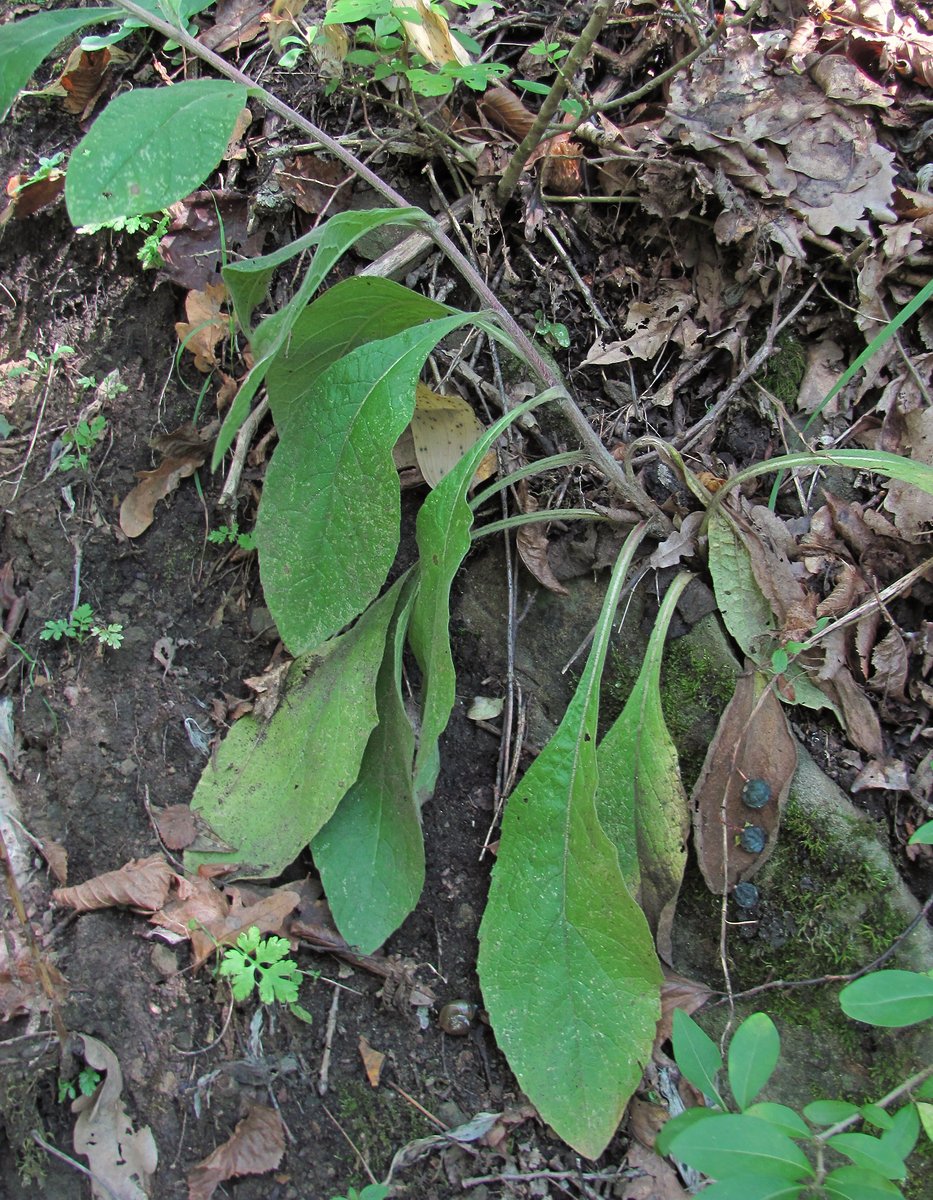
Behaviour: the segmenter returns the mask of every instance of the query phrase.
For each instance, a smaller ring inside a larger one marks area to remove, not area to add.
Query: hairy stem
[[[431,219],[428,228],[434,242],[456,268],[486,308],[493,313],[518,350],[545,386],[559,389],[557,403],[596,467],[605,477],[610,486],[661,530],[670,525],[644,490],[627,479],[621,467],[607,450],[557,374],[542,356],[524,331],[492,291],[475,267],[447,235],[436,220]],[[150,13],[131,0],[116,0],[120,7],[209,65],[220,74],[243,86],[268,109],[278,114],[346,165],[395,207],[412,207],[406,199],[346,148],[295,110],[217,54],[199,43],[183,29]]]

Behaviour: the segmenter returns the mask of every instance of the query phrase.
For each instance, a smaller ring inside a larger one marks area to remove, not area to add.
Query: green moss
[[[428,1136],[436,1132],[416,1109],[395,1092],[383,1088],[375,1090],[362,1080],[342,1084],[335,1092],[336,1115],[342,1128],[357,1147],[378,1179],[385,1176],[394,1154],[400,1147],[415,1139]],[[356,1166],[356,1157],[348,1152],[348,1170]],[[359,1179],[358,1187],[367,1181]]]
[[[762,386],[786,406],[794,407],[806,369],[806,352],[803,344],[791,334],[785,333],[778,337],[775,347],[775,352],[769,357],[765,370],[756,377]]]

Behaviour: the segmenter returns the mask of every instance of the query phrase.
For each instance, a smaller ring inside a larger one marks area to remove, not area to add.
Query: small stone
[[[759,902],[759,892],[757,887],[751,883],[743,882],[737,884],[733,892],[733,897],[735,901],[740,907],[748,909],[754,908]]]
[[[748,825],[742,831],[740,838],[740,844],[743,850],[752,854],[760,854],[763,850],[767,841],[767,835],[764,829],[760,826]]]
[[[746,806],[753,809],[761,809],[771,800],[772,790],[769,784],[764,779],[748,779],[742,789],[741,798]]]

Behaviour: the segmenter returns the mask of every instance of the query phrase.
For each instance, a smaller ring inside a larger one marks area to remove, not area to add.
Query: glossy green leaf
[[[846,1166],[833,1171],[827,1176],[823,1183],[825,1194],[833,1200],[904,1200],[903,1194],[896,1186],[881,1175],[858,1167]]]
[[[339,630],[377,595],[394,560],[400,537],[400,489],[391,448],[410,421],[414,406],[416,381],[426,358],[443,337],[472,319],[462,313],[423,324],[381,341],[367,343],[336,361],[318,377],[307,382],[306,416],[278,446],[267,471],[255,532],[265,598],[285,643],[293,653],[303,653]]]
[[[827,1145],[836,1152],[847,1157],[857,1166],[874,1171],[888,1179],[901,1180],[905,1177],[906,1171],[903,1159],[892,1146],[886,1144],[880,1139],[867,1134],[855,1132],[845,1132],[834,1136],[827,1141]]]
[[[187,196],[204,181],[220,161],[247,97],[247,89],[229,81],[202,79],[178,83],[170,87],[132,90],[113,99],[72,153],[66,176],[65,196],[70,219],[75,225],[104,224],[118,218],[158,211]]]
[[[79,30],[91,24],[113,21],[125,15],[125,11],[112,7],[93,9],[63,9],[51,12],[41,12],[0,26],[0,122],[6,117],[17,95],[26,85],[41,62],[51,54],[61,42]]]
[[[886,1148],[905,1160],[915,1148],[920,1132],[920,1117],[916,1105],[910,1102],[893,1114],[890,1126],[885,1129],[881,1136],[881,1142]]]
[[[872,973],[856,980],[842,989],[839,998],[840,1005],[847,1016],[871,1025],[892,1028],[905,1027],[933,1017],[933,978],[927,975],[904,970],[887,970]]]
[[[672,1140],[669,1152],[673,1157],[717,1179],[762,1176],[799,1182],[814,1174],[807,1158],[796,1144],[769,1124],[743,1115],[719,1114],[712,1120],[691,1126]]]
[[[656,1139],[655,1149],[658,1154],[664,1156],[670,1156],[670,1144],[679,1134],[692,1125],[700,1121],[714,1118],[719,1115],[717,1111],[710,1108],[697,1106],[685,1110],[667,1121],[662,1127]]]
[[[794,1110],[783,1104],[771,1102],[759,1102],[748,1106],[745,1110],[745,1115],[764,1120],[791,1138],[808,1138],[812,1136],[810,1129],[799,1114]]]
[[[384,943],[414,908],[423,889],[425,869],[424,846],[419,813],[413,794],[414,733],[404,705],[401,684],[402,651],[417,580],[408,575],[394,585],[398,608],[390,628],[376,686],[377,724],[366,747],[357,780],[338,805],[335,813],[312,842],[312,851],[337,928],[348,943],[368,955]]]
[[[675,1059],[682,1074],[694,1087],[714,1101],[722,1108],[726,1107],[716,1086],[716,1076],[723,1066],[722,1056],[717,1045],[693,1019],[679,1007],[673,1013],[672,1038]]]
[[[219,432],[212,457],[211,469],[215,470],[249,412],[251,403],[279,350],[286,346],[293,327],[328,274],[341,257],[360,237],[378,227],[395,224],[405,226],[424,224],[429,218],[420,208],[349,211],[335,215],[319,228],[265,256],[228,265],[223,271],[223,277],[233,300],[234,310],[243,329],[249,331],[253,310],[265,298],[274,269],[315,245],[317,250],[295,294],[288,303],[266,318],[257,329],[249,334],[255,362],[241,385]],[[387,323],[388,336],[392,331],[390,318]]]
[[[747,1017],[737,1029],[730,1042],[728,1054],[728,1071],[730,1086],[738,1107],[743,1110],[752,1102],[771,1077],[778,1060],[780,1049],[780,1040],[778,1032],[771,1018],[766,1014],[758,1012]]]
[[[596,801],[600,823],[618,851],[623,877],[638,899],[656,939],[660,956],[671,959],[670,932],[687,856],[686,842],[690,824],[689,802],[681,779],[678,756],[663,716],[660,691],[660,673],[666,635],[679,598],[692,576],[681,572],[668,588],[649,639],[641,669],[623,710],[598,746],[597,761],[600,782]]]
[[[803,1193],[804,1187],[779,1176],[756,1175],[722,1180],[703,1189],[701,1194],[704,1200],[797,1200]]]
[[[237,862],[244,877],[271,877],[280,873],[320,831],[357,778],[364,752],[377,721],[376,680],[383,659],[388,627],[395,611],[396,595],[389,593],[370,607],[350,631],[293,663],[284,695],[272,718],[266,724],[250,715],[237,720],[220,746],[215,761],[203,771],[190,805],[234,851],[226,854],[188,854],[185,861],[192,869],[202,862]]]
[[[819,1100],[811,1103],[804,1107],[803,1114],[806,1119],[816,1126],[832,1126],[853,1116],[859,1112],[858,1106],[849,1102],[834,1100]]]
[[[595,1158],[605,1149],[649,1058],[658,1016],[661,974],[648,924],[625,885],[615,851],[598,822],[595,805],[597,778],[595,744],[601,674],[617,600],[636,545],[644,533],[640,528],[630,536],[615,567],[585,669],[560,726],[511,795],[505,811],[498,854],[480,934],[478,971],[490,1023],[523,1091],[559,1136],[586,1157]]]
[[[467,494],[479,463],[507,426],[532,408],[550,398],[551,393],[546,392],[525,402],[498,419],[463,456],[457,465],[441,480],[422,505],[417,520],[416,533],[420,556],[421,581],[411,623],[410,641],[423,676],[421,725],[415,771],[417,799],[421,805],[432,795],[439,767],[438,741],[447,725],[455,698],[455,673],[449,639],[450,604],[449,600],[452,581],[471,544],[472,509],[467,500]]]

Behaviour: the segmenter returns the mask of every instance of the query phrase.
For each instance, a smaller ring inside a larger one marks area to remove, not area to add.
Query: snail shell
[[[441,1029],[449,1035],[458,1036],[464,1036],[470,1031],[477,1014],[477,1006],[461,999],[444,1005],[440,1011],[438,1021]]]

